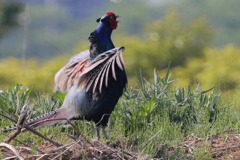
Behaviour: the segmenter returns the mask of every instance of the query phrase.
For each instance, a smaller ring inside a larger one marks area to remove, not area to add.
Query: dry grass
[[[127,144],[124,140],[120,140],[109,142],[105,144],[97,140],[93,140],[89,142],[85,141],[86,142],[82,141],[76,137],[77,141],[70,140],[70,139],[66,142],[57,142],[63,145],[57,148],[57,147],[49,143],[40,144],[36,146],[36,149],[42,153],[36,153],[34,154],[32,149],[28,147],[20,146],[15,146],[16,150],[18,151],[20,156],[27,160],[45,160],[54,159],[73,160],[84,159],[91,160],[96,159],[96,160],[100,159],[119,160],[123,159],[127,160],[142,159],[148,159],[148,156],[142,155],[138,152],[130,148],[130,144]],[[240,159],[240,134],[225,133],[222,137],[219,133],[214,136],[210,138],[205,139],[199,138],[193,135],[188,136],[182,141],[184,142],[182,146],[174,146],[167,148],[168,157],[171,157],[171,154],[174,154],[174,150],[179,148],[184,148],[185,154],[178,159],[190,159],[197,150],[205,143],[207,147],[206,153],[210,150],[212,154],[211,159],[225,160],[236,159]],[[17,159],[16,154],[6,148],[1,151],[1,152],[5,160],[10,159]],[[157,159],[162,158],[161,153],[166,152],[166,148],[160,148],[158,153],[153,157]],[[126,147],[132,150],[126,151]]]

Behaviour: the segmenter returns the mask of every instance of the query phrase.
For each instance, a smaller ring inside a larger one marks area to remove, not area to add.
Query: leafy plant
[[[130,88],[126,91],[122,100],[120,106],[114,113],[114,117],[121,117],[125,126],[127,131],[129,130],[128,127],[132,128],[134,126],[139,129],[140,128],[145,128],[159,118],[168,115],[169,120],[173,123],[179,123],[182,129],[186,129],[195,124],[198,123],[200,114],[203,110],[208,112],[209,122],[213,122],[213,121],[217,116],[218,111],[217,102],[219,95],[213,92],[209,95],[205,94],[214,89],[212,88],[206,91],[202,91],[198,86],[192,91],[189,85],[187,89],[187,93],[185,88],[180,89],[170,90],[170,84],[174,81],[170,80],[170,75],[168,71],[164,78],[160,78],[157,72],[155,70],[154,75],[154,79],[152,83],[143,78],[140,74],[138,85],[134,88]]]
[[[4,113],[3,110],[3,109],[8,112],[18,114],[21,110],[22,106],[26,103],[32,90],[32,88],[28,88],[24,91],[22,91],[23,87],[21,84],[17,84],[16,86],[12,87],[11,87],[6,91],[1,91],[0,94],[0,102],[1,106],[0,106],[2,110],[1,112]]]
[[[190,134],[196,126],[200,126],[204,125],[207,132],[214,124],[218,116],[220,110],[217,101],[220,95],[215,93],[212,88],[203,92],[198,84],[193,90],[192,87],[178,89],[180,88],[171,89],[170,85],[174,82],[171,78],[171,75],[168,70],[166,74],[162,79],[155,70],[154,72],[153,81],[149,81],[143,78],[140,72],[139,80],[137,86],[128,88],[111,117],[111,125],[121,125],[121,130],[125,135],[126,137],[130,138],[131,143],[136,143],[141,144],[152,135],[157,132],[160,133],[156,137],[154,141],[146,145],[145,151],[155,154],[159,148],[157,147],[159,143],[163,144],[166,143],[164,146],[168,148],[172,144],[168,141]],[[183,151],[176,150],[176,154]],[[167,153],[165,153],[167,157]]]

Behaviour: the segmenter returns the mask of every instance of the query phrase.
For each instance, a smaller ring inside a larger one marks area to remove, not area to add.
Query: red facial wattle
[[[114,20],[116,19],[111,19],[113,20],[110,20],[110,26],[112,30],[116,29],[117,27],[118,21]]]
[[[109,16],[110,26],[112,30],[113,30],[117,28],[117,25],[119,21],[116,20],[117,16],[112,12],[107,12],[108,18]]]

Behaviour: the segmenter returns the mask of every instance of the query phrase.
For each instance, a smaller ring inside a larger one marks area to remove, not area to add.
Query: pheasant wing
[[[58,90],[58,89],[63,92],[67,92],[73,85],[74,83],[74,79],[84,70],[84,66],[85,66],[89,58],[90,53],[88,52],[90,51],[86,50],[74,56],[67,62],[67,63],[64,67],[59,70],[55,75],[55,84],[54,91]]]
[[[124,47],[118,47],[120,48],[115,48],[99,55],[92,61],[88,63],[85,67],[83,72],[78,75],[78,78],[76,78],[77,82],[76,82],[78,89],[82,88],[84,85],[86,88],[86,92],[87,92],[91,89],[93,95],[96,91],[100,93],[102,92],[103,85],[104,86],[108,87],[108,80],[112,78],[116,79],[117,81],[116,70],[118,69],[122,69],[120,70],[124,71],[124,62],[122,57],[122,53],[124,49]]]

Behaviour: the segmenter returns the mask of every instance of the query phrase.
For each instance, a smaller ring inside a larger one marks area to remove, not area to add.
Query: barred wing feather
[[[124,62],[122,57],[122,53],[124,49],[124,47],[118,47],[120,48],[115,48],[106,52],[103,53],[98,56],[92,61],[88,63],[85,67],[83,73],[79,74],[79,78],[76,78],[77,81],[77,85],[79,89],[83,87],[84,86],[86,86],[86,93],[91,87],[93,95],[96,92],[97,88],[100,93],[101,93],[104,84],[107,88],[108,86],[108,81],[111,77],[110,76],[116,80],[117,80],[116,72],[117,68],[118,68],[123,71],[124,71]]]

